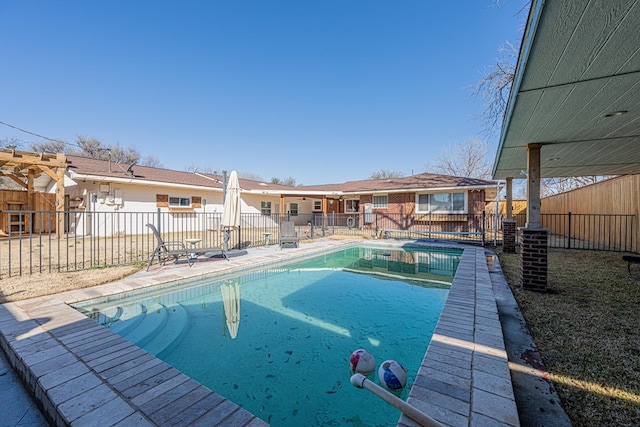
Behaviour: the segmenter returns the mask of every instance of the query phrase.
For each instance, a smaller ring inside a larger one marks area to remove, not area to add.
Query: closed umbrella
[[[228,250],[229,233],[230,229],[236,228],[240,228],[241,201],[239,180],[236,171],[232,171],[230,174],[226,190],[226,195],[223,206],[223,212],[221,226],[225,232],[224,241],[224,251]]]

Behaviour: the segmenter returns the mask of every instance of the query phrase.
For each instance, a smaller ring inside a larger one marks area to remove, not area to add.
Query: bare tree
[[[296,179],[292,177],[288,177],[284,179],[276,178],[278,177],[274,177],[271,179],[271,183],[286,186],[290,186],[292,187],[296,186]]]
[[[123,148],[117,143],[112,146],[106,146],[99,140],[95,138],[89,138],[82,136],[77,136],[77,143],[81,150],[74,149],[68,154],[73,154],[96,159],[105,160],[110,160],[117,163],[136,164],[140,159],[140,154],[136,149],[131,147]]]
[[[212,174],[217,174],[217,170],[210,166],[203,166],[192,164],[185,168],[185,171],[188,172]]]
[[[259,175],[254,173],[248,172],[238,172],[238,177],[241,178],[249,180],[257,181],[261,182],[265,180]]]
[[[541,180],[541,197],[547,197],[552,195],[561,193],[606,180],[616,176],[581,176],[578,177],[545,178]]]
[[[426,171],[447,175],[463,177],[468,177],[484,179],[490,179],[491,175],[491,168],[492,164],[489,158],[489,150],[486,142],[475,138],[470,138],[465,141],[458,142],[444,150],[442,154],[437,158],[433,164],[426,164]]]
[[[500,56],[496,59],[495,64],[485,69],[480,79],[472,88],[473,96],[481,97],[483,101],[483,105],[480,117],[483,123],[485,135],[492,135],[499,131],[501,125],[505,114],[509,96],[515,75],[516,63],[518,52],[518,48],[508,41],[501,45],[498,50]]]
[[[47,140],[49,141],[39,143],[35,142],[31,142],[29,145],[29,150],[34,152],[43,153],[63,153],[67,154],[67,144],[61,141],[51,140]]]
[[[30,145],[30,150],[36,152],[61,153],[103,160],[110,160],[117,163],[130,164],[136,164],[140,159],[140,154],[135,148],[129,147],[124,148],[117,144],[110,146],[104,144],[99,140],[95,138],[90,138],[82,136],[78,136],[75,144],[71,144],[56,140],[48,139],[44,142],[32,142]]]
[[[498,49],[498,55],[494,60],[494,64],[484,69],[481,73],[481,77],[471,88],[473,96],[483,99],[483,107],[479,116],[483,123],[485,136],[491,136],[499,132],[505,113],[511,89],[514,81],[517,62],[520,46],[509,41],[505,41]],[[522,29],[524,31],[524,22],[531,6],[531,0],[526,0],[515,14],[523,22]],[[492,6],[498,8],[504,6],[505,0],[492,0]]]
[[[19,148],[24,145],[24,141],[22,141],[19,139],[15,137],[8,137],[0,139],[0,148],[5,149],[12,149],[14,150]]]
[[[155,156],[151,155],[147,155],[149,156],[145,156],[140,162],[140,165],[143,166],[158,168],[162,168],[163,166],[159,159]]]
[[[398,178],[406,176],[403,172],[395,170],[380,169],[380,170],[372,173],[367,179],[373,179],[371,180],[381,179]]]

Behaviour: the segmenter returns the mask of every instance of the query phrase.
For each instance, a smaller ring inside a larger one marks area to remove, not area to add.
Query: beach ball
[[[370,353],[363,349],[358,349],[353,352],[350,357],[350,368],[352,373],[360,373],[367,376],[375,371],[375,362],[374,358]]]
[[[380,383],[389,390],[396,391],[402,390],[406,386],[407,378],[407,371],[401,364],[394,360],[386,360],[381,365],[378,371],[378,375]]]

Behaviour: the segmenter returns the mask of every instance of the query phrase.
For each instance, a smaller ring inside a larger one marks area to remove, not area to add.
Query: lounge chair
[[[159,262],[164,264],[168,259],[173,258],[175,263],[179,258],[186,257],[190,267],[196,260],[208,259],[220,257],[229,260],[226,253],[223,249],[215,247],[205,248],[192,247],[187,249],[183,242],[175,241],[165,242],[156,228],[153,224],[146,224],[153,232],[156,237],[158,243],[149,261],[148,270],[157,254]]]
[[[157,245],[154,250],[149,260],[147,270],[148,271],[153,262],[154,258],[157,256],[159,262],[163,264],[168,260],[172,258],[174,259],[174,263],[181,258],[187,258],[190,267],[193,264],[194,258],[186,247],[183,242],[175,241],[164,241],[156,227],[153,224],[149,223],[145,225],[151,229],[155,236],[157,241]]]
[[[280,248],[287,246],[292,246],[297,248],[299,244],[299,238],[295,230],[295,226],[294,222],[290,221],[280,223],[279,240],[279,244]]]

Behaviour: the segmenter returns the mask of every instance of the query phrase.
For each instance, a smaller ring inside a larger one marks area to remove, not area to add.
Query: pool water
[[[387,426],[396,425],[400,412],[365,390],[350,385],[349,356],[355,349],[364,348],[376,358],[376,369],[388,358],[399,362],[408,370],[408,385],[400,397],[405,398],[419,367],[444,304],[461,252],[442,250],[431,251],[364,248],[352,248],[291,264],[248,273],[221,281],[171,289],[165,294],[95,304],[93,308],[81,307],[94,318],[152,353],[189,376],[274,426]],[[378,384],[377,373],[369,378]]]

